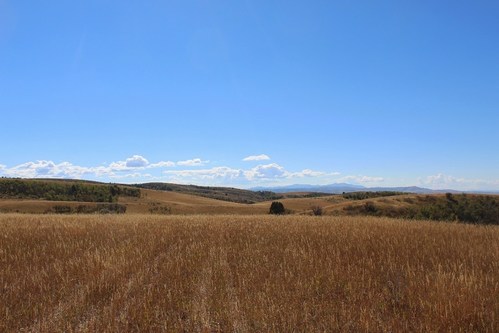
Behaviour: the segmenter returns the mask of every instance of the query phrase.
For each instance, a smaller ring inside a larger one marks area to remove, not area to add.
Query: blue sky
[[[478,189],[499,190],[499,2],[495,1],[189,1],[46,1],[0,0],[0,176],[78,178],[127,183],[157,181],[245,187],[300,183],[322,184],[344,182],[373,186],[419,185],[433,188]]]

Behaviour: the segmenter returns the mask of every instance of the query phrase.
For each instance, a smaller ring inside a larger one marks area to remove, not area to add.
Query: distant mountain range
[[[356,185],[345,183],[333,183],[335,184],[321,185],[297,184],[285,186],[269,187],[256,187],[249,189],[255,191],[271,191],[277,193],[300,192],[315,192],[336,194],[340,194],[344,192],[369,191],[369,192],[380,191],[390,191],[411,193],[424,194],[449,193],[462,193],[467,191],[459,191],[450,189],[432,190],[432,189],[415,186],[403,187],[367,187],[360,185]],[[499,192],[475,191],[469,191],[469,193],[483,193],[496,194]]]

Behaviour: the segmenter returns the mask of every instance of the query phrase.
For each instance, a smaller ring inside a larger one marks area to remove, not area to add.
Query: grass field
[[[0,214],[0,332],[327,332],[331,331],[372,332],[385,331],[498,332],[499,326],[499,227],[427,222],[417,222],[369,217],[249,216],[159,216],[145,215],[71,216]]]

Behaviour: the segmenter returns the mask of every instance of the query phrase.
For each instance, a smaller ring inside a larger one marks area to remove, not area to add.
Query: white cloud
[[[33,162],[28,162],[9,168],[5,167],[0,169],[3,175],[9,177],[32,178],[74,178],[95,177],[99,178],[103,177],[116,178],[131,178],[131,174],[134,178],[140,177],[147,177],[147,174],[141,174],[137,172],[124,175],[121,173],[138,170],[175,166],[175,163],[168,161],[163,161],[150,164],[147,159],[139,155],[134,155],[124,161],[113,162],[108,165],[91,167],[80,166],[74,165],[69,162],[56,163],[48,160],[40,160]]]
[[[440,174],[428,176],[423,179],[419,179],[421,184],[428,186],[437,187],[446,186],[457,183],[461,183],[464,182],[464,179],[460,179],[447,175],[445,175],[441,173],[438,173]]]
[[[139,155],[134,155],[131,157],[126,159],[125,163],[126,167],[133,168],[138,168],[145,167],[149,164],[148,160],[143,157]]]
[[[170,161],[162,161],[154,163],[150,163],[147,159],[142,156],[138,155],[134,155],[128,158],[124,161],[119,161],[110,163],[109,166],[110,171],[127,171],[147,168],[149,169],[165,167],[170,167],[175,166],[175,163]]]
[[[362,184],[370,186],[375,186],[385,181],[382,177],[359,175],[350,175],[338,177],[339,173],[307,169],[299,171],[290,171],[278,164],[274,163],[258,165],[252,168],[244,168],[240,169],[227,166],[220,166],[211,168],[193,169],[188,168],[204,165],[209,162],[198,158],[178,162],[166,161],[150,162],[144,157],[140,155],[134,155],[124,160],[95,166],[81,166],[66,162],[57,163],[49,160],[40,160],[28,162],[11,167],[0,164],[0,175],[8,177],[35,178],[61,178],[106,180],[115,179],[135,179],[138,183],[142,180],[170,181],[183,183],[214,184],[219,184],[223,186],[269,184],[278,185],[289,184],[300,180],[316,184],[318,183],[343,182]],[[461,178],[440,173],[418,179],[418,185],[435,189],[478,190],[499,190],[499,179],[492,179],[486,180]],[[179,167],[174,169],[166,169],[174,166]]]
[[[429,187],[433,189],[447,189],[468,190],[487,189],[496,190],[499,185],[499,180],[492,180],[474,179],[460,178],[440,173],[439,174],[427,176],[427,177],[419,179],[419,184],[423,186]]]
[[[259,165],[251,169],[252,170],[245,171],[245,175],[248,180],[261,179],[271,179],[284,177],[288,174],[286,170],[281,166],[275,163],[264,165]]]
[[[234,180],[243,178],[244,174],[242,170],[238,169],[234,169],[229,167],[216,167],[208,169],[188,170],[171,170],[163,171],[163,174],[177,178],[196,180],[212,180],[217,179]]]
[[[275,163],[259,165],[248,170],[232,168],[227,166],[196,170],[167,170],[162,172],[169,180],[185,182],[208,181],[217,181],[243,183],[263,181],[282,180],[286,179],[289,180],[294,178],[305,177],[315,178],[336,175],[339,173],[328,173],[306,169],[300,172],[289,172],[283,167]]]
[[[179,166],[201,166],[206,164],[210,162],[209,161],[205,161],[200,159],[201,158],[196,158],[194,159],[182,161],[178,161],[177,164]]]
[[[64,162],[57,164],[52,161],[40,160],[35,162],[29,162],[10,168],[5,168],[4,174],[9,177],[36,178],[44,177],[49,178],[81,178],[82,176],[96,172],[98,168],[88,168],[74,165],[68,162]]]
[[[143,178],[153,178],[153,176],[149,174],[143,174],[139,172],[135,172],[135,173],[124,174],[116,175],[111,175],[110,178],[115,179],[127,179],[136,178],[134,179]]]
[[[265,154],[260,154],[262,155],[256,155],[248,156],[244,158],[243,157],[243,161],[257,161],[270,160],[270,158],[269,156]]]
[[[299,172],[292,172],[288,173],[288,178],[292,178],[317,177],[321,177],[336,176],[340,174],[339,172],[328,172],[316,171],[309,169],[305,169]]]
[[[206,169],[194,170],[167,170],[162,172],[171,181],[189,182],[194,183],[197,181],[215,181],[231,183],[249,183],[262,181],[264,182],[289,180],[306,177],[311,178],[318,178],[338,175],[338,172],[327,173],[308,169],[298,172],[289,172],[282,166],[272,162],[271,164],[259,165],[249,169],[238,169],[225,166]]]
[[[315,182],[325,180],[339,173],[330,173],[308,169],[295,172],[288,171],[281,165],[274,163],[258,165],[252,168],[246,169],[233,168],[229,166],[220,166],[211,168],[195,169],[189,168],[200,166],[210,162],[197,158],[176,162],[168,161],[150,162],[144,157],[140,155],[134,155],[123,160],[95,166],[80,166],[67,162],[56,163],[49,160],[43,160],[25,163],[11,167],[0,165],[0,174],[9,177],[34,178],[65,178],[88,179],[154,179],[160,181],[177,181],[185,183],[217,183],[223,185],[233,185],[265,183],[287,183],[299,178],[315,179]],[[160,170],[175,166],[179,167],[175,169]]]
[[[121,171],[147,167],[148,163],[149,164],[148,160],[143,157],[139,155],[132,155],[134,156],[128,158],[124,161],[122,161],[112,162],[109,166],[110,169],[116,171]]]
[[[360,175],[355,176],[353,175],[349,175],[351,176],[346,176],[341,178],[336,181],[341,182],[351,182],[365,184],[376,183],[383,182],[385,178],[380,177],[376,177]]]
[[[148,168],[156,168],[167,167],[171,167],[175,166],[175,163],[170,161],[163,161],[156,163],[152,163],[148,165]]]

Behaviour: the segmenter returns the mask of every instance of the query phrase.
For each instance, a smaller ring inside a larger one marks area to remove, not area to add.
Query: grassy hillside
[[[212,198],[196,195],[173,192],[141,189],[142,194],[142,198],[121,198],[118,203],[127,205],[127,212],[133,213],[172,214],[264,214],[268,213],[268,209],[267,205],[244,204],[235,202],[217,200]]]
[[[184,185],[169,183],[145,183],[132,185],[142,189],[146,189],[187,194],[206,197],[218,200],[225,201],[249,204],[261,202],[277,200],[285,198],[308,198],[330,196],[328,193],[302,192],[276,193],[269,191],[254,191],[228,187],[216,187],[189,185]]]
[[[168,183],[145,183],[143,184],[135,184],[134,186],[144,189],[149,189],[161,191],[173,192],[194,195],[202,196],[214,199],[233,202],[244,203],[252,203],[279,199],[284,196],[268,191],[253,191],[227,187],[213,187],[190,185],[184,185]]]
[[[499,227],[411,221],[374,217],[244,216],[153,216],[149,215],[73,216],[0,214],[0,257],[1,271],[0,332],[486,332],[497,332],[499,308]]]
[[[346,193],[342,195],[326,195],[319,193],[287,193],[276,197],[274,193],[256,192],[231,188],[209,187],[156,183],[145,184],[141,189],[121,185],[62,180],[24,180],[0,179],[0,212],[49,213],[77,213],[110,212],[145,214],[268,214],[271,203],[276,200],[282,202],[288,214],[311,215],[319,211],[323,215],[366,215],[413,219],[429,219],[443,221],[456,221],[481,224],[499,224],[499,195],[481,195],[435,194],[431,195],[403,194],[396,192],[364,192]],[[163,190],[151,190],[143,187],[158,187]],[[104,206],[103,201],[111,203]],[[220,196],[225,200],[217,200]]]
[[[350,201],[345,201],[338,205],[329,205],[326,209],[327,214],[340,215],[366,215],[394,217],[413,219],[428,219],[442,221],[454,221],[481,224],[494,224],[499,225],[499,195],[482,195],[454,194],[448,193],[439,195],[402,195],[386,197],[379,197],[367,199]]]

